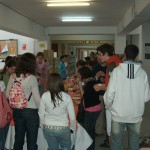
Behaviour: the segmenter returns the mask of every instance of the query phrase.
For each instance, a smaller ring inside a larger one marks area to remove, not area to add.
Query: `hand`
[[[95,84],[93,88],[94,88],[96,92],[101,91],[101,90],[104,91],[106,90],[105,84]]]

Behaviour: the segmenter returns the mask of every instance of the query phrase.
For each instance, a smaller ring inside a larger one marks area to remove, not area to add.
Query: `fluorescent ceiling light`
[[[65,22],[91,22],[92,20],[92,18],[80,18],[82,17],[76,18],[78,17],[74,18],[73,17],[69,18],[62,18],[62,21]]]
[[[91,0],[50,0],[45,2],[50,3],[57,3],[57,2],[61,3],[62,1],[62,3],[67,2],[89,2]]]
[[[89,6],[90,4],[91,3],[83,2],[69,2],[71,3],[67,2],[63,2],[61,3],[48,3],[47,6],[50,7],[59,7],[66,6],[64,7],[73,6]]]

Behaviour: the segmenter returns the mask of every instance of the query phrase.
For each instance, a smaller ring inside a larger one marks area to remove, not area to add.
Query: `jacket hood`
[[[133,79],[139,76],[142,71],[141,64],[135,63],[136,64],[130,63],[120,63],[118,67],[118,69],[120,69],[123,75],[130,79]]]

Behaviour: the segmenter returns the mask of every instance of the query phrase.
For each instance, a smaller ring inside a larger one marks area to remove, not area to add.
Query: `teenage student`
[[[112,139],[111,150],[120,150],[122,146],[122,141],[125,128],[127,129],[128,133],[128,149],[133,150],[138,150],[139,148],[139,141],[140,129],[142,121],[142,117],[144,112],[145,103],[150,100],[150,91],[147,73],[145,71],[141,66],[141,64],[136,62],[136,59],[138,55],[139,51],[138,47],[134,45],[129,45],[127,46],[126,46],[124,54],[126,59],[127,60],[122,63],[120,63],[118,67],[114,69],[111,75],[107,90],[104,96],[104,100],[106,108],[107,109],[111,112],[112,116],[112,122],[111,135]]]
[[[40,125],[43,130],[44,136],[48,144],[49,149],[52,150],[59,150],[59,146],[60,146],[62,150],[70,150],[71,148],[71,138],[70,127],[75,133],[76,125],[76,120],[73,103],[71,98],[68,94],[64,92],[64,85],[62,77],[57,73],[53,73],[49,75],[48,79],[47,88],[47,92],[45,92],[42,96],[40,105],[39,110],[40,121]],[[69,120],[71,121],[68,121],[68,115],[69,116]]]
[[[5,59],[5,64],[4,68],[3,68],[1,73],[0,74],[0,81],[5,84],[4,85],[6,88],[9,80],[10,76],[10,75],[14,73],[16,68],[16,63],[14,59],[12,58],[14,57],[7,56],[7,59]],[[7,136],[9,125],[9,123],[6,127],[2,128],[0,128],[0,150],[4,150],[6,138]]]
[[[7,97],[9,97],[9,93],[13,86],[15,82],[13,79],[14,75],[16,78],[16,80],[18,80],[22,78],[21,86],[22,86],[26,98],[28,98],[30,97],[30,99],[27,105],[24,109],[19,108],[15,109],[14,107],[13,111],[13,115],[15,127],[15,141],[13,150],[23,150],[24,140],[26,134],[27,140],[27,149],[30,150],[36,150],[38,149],[37,144],[37,140],[39,124],[39,120],[38,109],[40,102],[40,96],[39,92],[37,79],[35,75],[36,73],[36,57],[31,53],[23,53],[25,54],[21,55],[18,61],[15,74],[12,74],[10,77],[7,88],[6,93]]]
[[[105,43],[107,44],[104,44],[97,48],[97,59],[99,59],[101,63],[106,63],[106,69],[105,84],[103,84],[100,86],[95,84],[94,88],[95,88],[96,91],[100,91],[101,90],[105,91],[107,88],[107,87],[109,80],[110,75],[114,68],[118,66],[121,61],[117,55],[115,55],[114,48],[112,45]],[[101,146],[108,147],[109,145],[109,139],[111,138],[109,138],[111,134],[111,116],[110,112],[106,110],[106,120],[107,130],[107,134],[106,138],[104,142]]]

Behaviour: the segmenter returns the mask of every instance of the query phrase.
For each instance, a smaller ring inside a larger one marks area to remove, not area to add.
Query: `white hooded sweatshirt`
[[[120,63],[120,65],[114,69],[111,75],[107,89],[104,96],[104,102],[107,110],[108,109],[109,109],[112,115],[112,119],[117,122],[132,123],[136,123],[140,121],[142,121],[142,116],[144,112],[145,104],[149,99],[150,101],[150,90],[149,86],[148,79],[146,72],[142,69],[140,64],[128,63]]]

